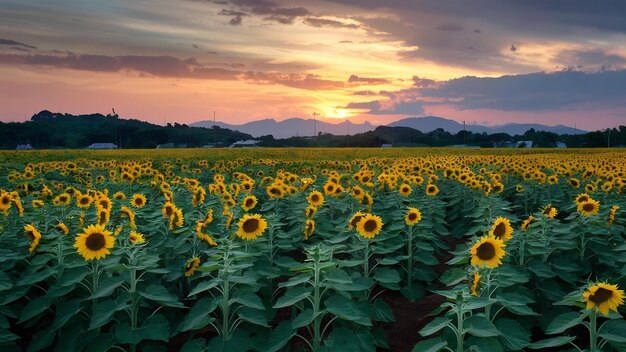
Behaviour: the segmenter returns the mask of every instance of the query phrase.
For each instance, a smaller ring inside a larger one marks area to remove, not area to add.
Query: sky
[[[0,0],[0,121],[23,121],[42,110],[76,114],[117,112],[122,118],[134,118],[160,124],[169,122],[188,123],[214,118],[234,125],[265,118],[283,119],[295,117],[384,124],[406,117],[434,115],[474,124],[498,125],[515,122],[524,123],[562,124],[592,131],[626,123],[626,1],[531,0],[517,1],[488,0],[384,0],[163,0],[103,1],[81,0]]]

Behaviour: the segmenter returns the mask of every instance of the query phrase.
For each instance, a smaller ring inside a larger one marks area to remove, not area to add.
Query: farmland
[[[483,351],[556,350],[626,351],[623,289],[626,285],[626,151],[609,149],[565,150],[355,149],[148,150],[0,152],[0,345],[3,350],[37,350],[248,351],[387,351],[464,351],[473,348]]]

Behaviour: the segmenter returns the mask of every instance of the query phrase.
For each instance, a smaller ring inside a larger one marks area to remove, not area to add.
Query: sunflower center
[[[143,204],[143,200],[141,198],[137,198],[136,200],[135,198],[135,204],[137,205],[141,205]]]
[[[11,201],[9,197],[2,197],[2,203],[3,205],[7,205],[10,204]]]
[[[375,220],[371,219],[365,222],[363,226],[364,230],[368,232],[371,232],[377,229],[377,224]]]
[[[417,214],[415,213],[409,213],[408,218],[411,221],[413,221],[417,219]]]
[[[490,260],[494,258],[495,256],[495,248],[492,243],[486,242],[482,244],[477,248],[477,255],[479,259],[484,260]]]
[[[351,222],[351,226],[357,226],[355,225],[359,223],[362,217],[363,216],[358,215],[359,216],[355,216]]]
[[[245,221],[242,227],[245,232],[247,233],[251,233],[256,232],[259,226],[259,220],[254,218],[252,218]]]
[[[581,196],[579,199],[579,201],[580,203],[588,201],[588,197],[584,196]]]
[[[432,192],[431,193],[435,191],[435,188],[431,186],[432,187],[428,187],[428,192]]]
[[[499,239],[503,237],[506,233],[506,227],[505,223],[501,222],[498,224],[497,224],[494,230],[494,236]]]
[[[59,198],[61,202],[66,202],[67,201],[67,197],[63,196],[62,196]]]
[[[81,205],[85,205],[89,203],[89,199],[85,197],[83,198],[81,198],[80,201]]]
[[[612,297],[613,293],[613,291],[605,289],[606,288],[598,288],[598,289],[594,294],[589,296],[589,300],[598,305],[604,302],[606,302]]]
[[[275,194],[280,194],[280,190],[277,188],[271,188],[270,191],[270,193],[274,194],[277,195]]]
[[[582,207],[583,210],[589,212],[590,212],[596,209],[593,203],[585,203]]]
[[[246,205],[248,207],[252,206],[254,202],[253,199],[249,199],[251,198],[247,199],[246,200],[245,206]]]
[[[105,238],[103,234],[99,233],[91,233],[87,238],[85,243],[87,248],[93,251],[96,251],[101,249],[104,248],[105,244]]]
[[[35,236],[33,232],[34,231],[27,231],[26,234],[30,241],[31,239],[31,241],[35,240]]]

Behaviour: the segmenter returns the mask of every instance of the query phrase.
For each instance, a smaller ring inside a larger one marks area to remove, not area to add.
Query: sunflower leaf
[[[451,319],[447,318],[440,317],[436,317],[419,331],[419,334],[423,336],[428,336],[433,334],[439,331],[447,326],[451,321]]]
[[[605,322],[600,328],[598,336],[602,337],[605,341],[616,343],[626,343],[626,336],[623,335],[626,330],[626,322],[622,319],[617,319]]]
[[[556,334],[561,333],[568,329],[581,323],[584,317],[578,312],[567,312],[557,316],[551,321],[546,330],[546,334]]]
[[[569,337],[571,336],[559,336],[557,337],[551,338],[538,341],[533,343],[528,346],[531,349],[541,349],[557,347],[565,345],[575,340],[575,336]]]

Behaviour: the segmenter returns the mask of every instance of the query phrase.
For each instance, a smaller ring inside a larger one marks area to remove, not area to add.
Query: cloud
[[[441,82],[434,88],[416,88],[411,92],[418,94],[424,99],[429,98],[444,98],[444,103],[452,105],[460,110],[483,109],[493,109],[505,111],[547,111],[567,109],[590,108],[602,108],[608,106],[626,106],[626,70],[592,72],[568,71],[549,73],[544,72],[519,75],[509,75],[493,78],[468,76]]]
[[[254,84],[279,84],[294,88],[310,90],[331,90],[344,88],[346,84],[340,81],[326,80],[317,75],[309,74],[288,74],[273,72],[254,72],[250,71],[245,73],[244,78],[247,81]]]
[[[258,0],[232,0],[228,3],[238,9],[236,10],[222,10],[219,14],[235,16],[230,21],[230,25],[241,25],[244,16],[252,15],[265,16],[261,19],[265,21],[271,21],[283,24],[292,24],[296,18],[308,16],[312,14],[310,11],[302,7],[282,7],[277,3],[272,1]]]
[[[229,24],[235,26],[241,25],[244,16],[249,16],[248,14],[243,12],[223,9],[218,13],[218,15],[227,16],[231,16],[233,17],[229,20]]]
[[[0,38],[0,45],[9,45],[19,47],[23,47],[31,49],[37,49],[37,47],[19,42],[12,40],[8,39],[4,39]]]
[[[379,94],[375,92],[370,90],[360,90],[362,91],[358,91],[351,93],[351,95],[364,96],[374,96]]]
[[[455,32],[462,31],[463,29],[463,27],[455,24],[444,24],[436,27],[437,30],[442,31]]]
[[[356,24],[352,23],[345,23],[340,21],[328,19],[308,17],[304,19],[303,23],[315,27],[329,27],[340,28],[357,29],[360,27]]]
[[[587,68],[593,70],[614,70],[626,68],[626,57],[615,54],[608,53],[603,50],[566,50],[559,52],[555,59],[559,66],[564,68],[573,67]]]
[[[430,79],[421,78],[417,76],[412,76],[413,83],[414,81],[413,86],[420,88],[432,87],[432,86],[436,85],[437,81]]]
[[[369,109],[365,114],[376,115],[395,115],[399,114],[412,115],[418,115],[424,113],[424,107],[422,102],[418,101],[396,102],[387,101],[383,102],[379,101],[371,101],[367,102],[352,102],[346,105],[344,108],[351,109]]]
[[[205,67],[193,59],[182,60],[171,56],[141,56],[137,55],[115,56],[80,54],[69,53],[65,56],[59,56],[42,54],[26,55],[0,54],[0,63],[9,64],[40,66],[99,72],[118,72],[124,70],[130,70],[161,77],[169,77],[226,80],[232,80],[237,79],[240,72],[218,68]]]
[[[356,75],[353,74],[349,77],[348,82],[350,84],[354,84],[358,85],[363,84],[371,85],[384,84],[391,83],[391,81],[387,79],[382,78],[360,77]]]

